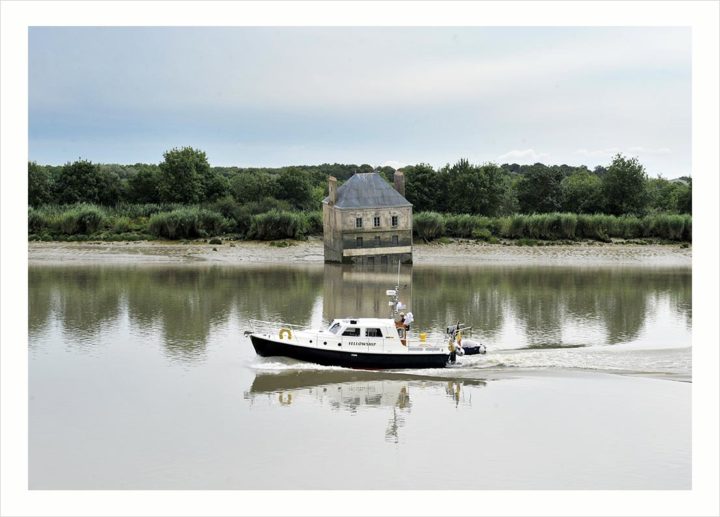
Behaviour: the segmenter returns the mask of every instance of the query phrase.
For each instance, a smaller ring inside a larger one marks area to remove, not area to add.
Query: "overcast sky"
[[[57,165],[81,158],[108,163],[160,162],[165,149],[188,145],[205,150],[212,165],[275,166],[333,162],[396,166],[425,162],[437,167],[464,157],[476,162],[606,165],[617,151],[638,157],[652,176],[660,174],[669,178],[691,174],[691,78],[690,29],[678,28],[45,28],[31,28],[29,38],[29,72],[30,160]]]

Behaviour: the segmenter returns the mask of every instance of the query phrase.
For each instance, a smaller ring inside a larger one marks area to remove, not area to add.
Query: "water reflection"
[[[334,265],[297,267],[277,266],[249,267],[155,267],[31,267],[29,271],[29,319],[30,347],[36,347],[39,336],[54,332],[62,334],[46,341],[87,347],[102,346],[104,332],[124,323],[134,335],[158,337],[168,357],[191,362],[205,357],[209,338],[217,328],[235,325],[238,336],[249,318],[316,326],[340,316],[387,316],[388,308],[385,290],[397,284],[397,270]],[[399,273],[404,301],[415,314],[415,330],[437,332],[456,319],[474,324],[477,336],[492,348],[530,348],[627,343],[653,345],[643,333],[649,323],[657,333],[683,326],[686,341],[677,346],[688,346],[691,321],[691,269],[522,267],[456,267],[404,266]]]
[[[354,414],[364,410],[382,410],[387,412],[388,420],[385,429],[385,439],[399,444],[400,430],[406,426],[406,417],[413,409],[413,393],[422,390],[424,395],[442,394],[444,399],[457,407],[470,407],[472,403],[472,392],[486,385],[485,380],[462,378],[442,378],[420,375],[344,370],[299,370],[275,372],[257,372],[250,388],[243,396],[252,403],[263,402],[276,407],[284,407],[308,404],[319,404],[335,411],[345,411]]]

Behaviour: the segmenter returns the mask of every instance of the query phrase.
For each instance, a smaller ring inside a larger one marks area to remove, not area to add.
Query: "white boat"
[[[454,351],[465,345],[456,341],[458,329],[464,330],[458,325],[446,329],[451,338],[428,339],[425,333],[410,334],[411,313],[408,321],[395,318],[348,318],[334,319],[326,329],[305,329],[290,325],[274,328],[267,322],[254,322],[265,326],[265,330],[247,332],[257,354],[264,357],[281,356],[324,365],[369,369],[441,368],[455,360]],[[403,306],[399,299],[399,285],[393,290],[385,292],[394,299],[389,302],[393,316],[399,314]],[[468,346],[483,351],[473,353],[484,353],[484,345],[466,340]]]

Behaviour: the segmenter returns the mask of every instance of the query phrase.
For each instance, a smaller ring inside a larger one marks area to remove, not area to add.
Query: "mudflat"
[[[182,242],[160,241],[116,242],[29,242],[29,264],[75,265],[82,264],[127,264],[198,263],[247,264],[282,263],[323,263],[323,241],[315,237],[307,241],[289,241],[286,247],[255,241],[226,241],[217,246],[201,241]],[[492,244],[470,241],[458,241],[446,244],[414,244],[414,264],[444,265],[491,264],[520,265],[619,265],[692,267],[692,248],[676,244],[641,244],[584,242],[570,245],[521,246],[511,244]]]

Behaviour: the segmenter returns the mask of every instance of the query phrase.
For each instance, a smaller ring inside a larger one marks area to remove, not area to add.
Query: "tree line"
[[[61,166],[41,165],[31,161],[28,166],[29,205],[33,207],[87,203],[110,207],[120,204],[169,203],[187,205],[221,204],[226,207],[243,207],[252,214],[273,210],[317,210],[327,193],[327,176],[335,176],[341,183],[356,173],[377,171],[391,182],[395,169],[388,167],[375,168],[367,164],[331,164],[270,168],[210,167],[205,151],[184,147],[166,151],[160,164],[97,164],[83,159]],[[495,164],[473,164],[464,159],[437,169],[423,163],[402,168],[406,181],[406,196],[416,211],[465,214],[493,217],[521,214],[564,212],[577,214],[646,215],[655,213],[688,214],[692,211],[692,181],[688,176],[672,181],[659,177],[651,179],[638,159],[617,155],[610,164],[590,170],[586,166]]]

